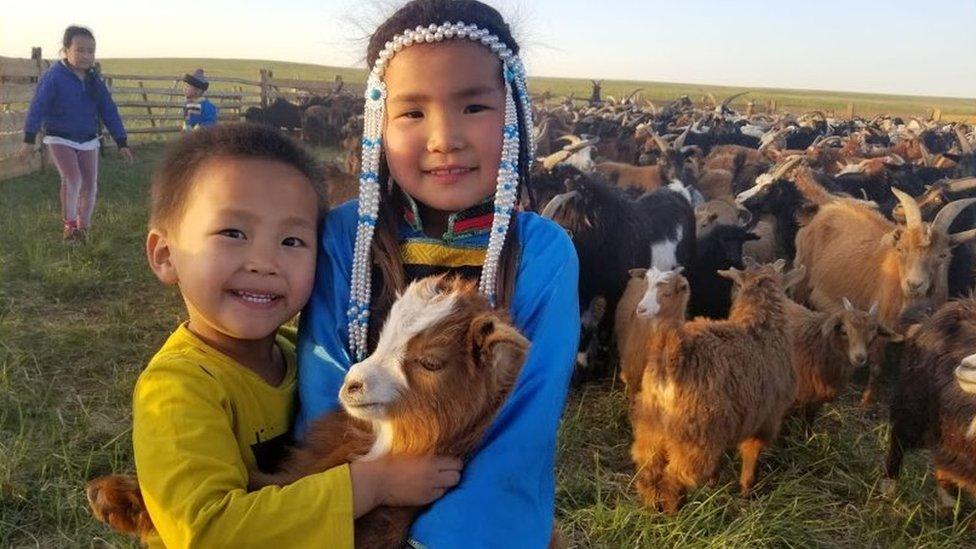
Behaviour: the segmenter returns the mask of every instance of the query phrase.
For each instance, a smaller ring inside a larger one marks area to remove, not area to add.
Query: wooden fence
[[[131,142],[137,143],[161,138],[168,139],[182,130],[184,99],[182,75],[140,75],[107,73],[102,74],[118,107]],[[0,57],[0,180],[44,169],[44,155],[36,153],[25,159],[14,157],[23,142],[23,128],[29,103],[33,97],[39,76],[52,65],[52,60],[43,60],[40,48],[33,48],[31,59]],[[239,121],[249,107],[265,107],[278,98],[295,101],[302,92],[321,95],[340,88],[344,91],[361,95],[366,85],[345,83],[337,76],[335,81],[322,81],[275,78],[272,71],[261,68],[257,80],[229,77],[208,77],[211,84],[206,96],[219,108],[219,121]],[[105,146],[115,146],[107,131],[103,130]]]
[[[44,161],[42,155],[32,155],[24,160],[14,156],[23,143],[23,128],[26,117],[26,106],[33,96],[39,76],[50,66],[51,62],[43,60],[40,48],[33,48],[31,59],[0,57],[0,180],[32,172],[41,169]]]

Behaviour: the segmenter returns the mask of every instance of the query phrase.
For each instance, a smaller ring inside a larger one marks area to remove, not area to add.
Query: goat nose
[[[854,361],[855,365],[862,366],[866,361],[866,355],[864,354],[858,353],[853,356]]]
[[[351,381],[347,381],[345,384],[344,389],[347,394],[352,395],[362,392],[363,388],[363,382],[359,380],[355,380]]]

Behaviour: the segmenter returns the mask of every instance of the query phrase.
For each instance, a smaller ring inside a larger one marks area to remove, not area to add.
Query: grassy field
[[[68,247],[60,242],[56,176],[53,170],[0,183],[0,547],[134,547],[89,517],[81,489],[87,479],[114,471],[131,471],[129,395],[139,371],[183,315],[176,293],[162,288],[146,268],[142,250],[149,171],[161,148],[153,146],[137,148],[137,164],[124,168],[110,154],[101,173],[102,186],[91,241],[83,247]],[[909,457],[900,489],[890,498],[880,494],[880,467],[888,432],[882,410],[865,411],[856,406],[853,390],[837,403],[827,407],[812,436],[782,438],[763,459],[755,498],[740,499],[735,485],[737,458],[729,456],[718,487],[697,491],[683,511],[670,518],[642,509],[634,495],[629,457],[630,436],[619,387],[609,382],[574,391],[566,410],[559,443],[557,517],[575,547],[973,547],[976,536],[967,529],[973,507],[964,501],[950,515],[936,515],[933,482],[923,453]]]
[[[720,101],[733,94],[748,90],[752,93],[734,101],[733,105],[742,110],[748,100],[754,100],[760,107],[775,99],[779,109],[798,113],[814,110],[835,111],[839,117],[845,115],[848,103],[854,103],[857,115],[870,116],[880,113],[908,116],[928,116],[934,107],[940,107],[945,120],[976,120],[976,100],[970,99],[889,95],[841,92],[763,88],[748,88],[639,81],[607,80],[603,82],[603,94],[621,98],[640,88],[644,97],[659,105],[685,94],[697,101],[707,94],[711,94]],[[275,61],[219,59],[158,59],[137,58],[133,59],[100,59],[105,73],[152,75],[181,75],[201,66],[212,76],[234,76],[258,80],[260,68],[272,69],[276,78],[293,78],[332,81],[337,74],[349,82],[361,82],[365,77],[365,72],[357,69]],[[573,94],[579,98],[589,98],[591,89],[590,81],[582,79],[535,77],[528,79],[532,93],[550,92],[559,96]]]

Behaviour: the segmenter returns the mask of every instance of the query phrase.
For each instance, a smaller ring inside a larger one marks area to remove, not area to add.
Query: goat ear
[[[474,318],[469,327],[469,341],[473,360],[477,367],[490,369],[494,373],[497,380],[509,383],[514,381],[523,364],[529,348],[529,341],[509,324],[501,321],[494,313],[485,313]]]
[[[747,209],[743,208],[738,208],[738,214],[739,224],[744,227],[749,226],[753,219],[753,215],[751,211]],[[758,235],[756,238],[758,239]]]
[[[904,340],[906,336],[895,332],[883,324],[878,324],[878,335],[886,339],[890,342],[900,342]],[[913,334],[922,324],[915,324],[908,327],[906,331],[906,335]]]
[[[742,278],[742,272],[734,268],[731,268],[727,270],[718,270],[717,274],[722,277],[730,280],[736,283],[741,284]]]
[[[643,278],[647,272],[647,268],[633,268],[628,271],[629,278]]]
[[[841,322],[841,313],[833,313],[827,317],[824,321],[821,326],[821,332],[823,337],[830,337],[832,333]]]
[[[775,261],[772,266],[776,272],[782,273],[786,265],[786,260],[782,258],[780,258]]]
[[[903,228],[896,228],[896,229],[884,235],[881,240],[881,244],[887,246],[894,246],[898,242],[901,237],[903,232]]]
[[[806,273],[806,267],[803,265],[797,265],[796,267],[784,275],[784,291],[790,288],[803,279]]]

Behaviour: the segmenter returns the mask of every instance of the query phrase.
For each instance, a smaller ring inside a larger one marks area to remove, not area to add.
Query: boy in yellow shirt
[[[171,335],[140,376],[133,395],[133,443],[139,486],[156,533],[148,536],[149,546],[184,547],[352,547],[353,520],[379,505],[423,505],[436,499],[459,480],[460,460],[442,457],[394,458],[348,464],[304,478],[288,486],[247,491],[249,469],[272,472],[288,441],[295,408],[296,369],[293,331],[281,326],[304,307],[313,286],[318,228],[321,218],[321,174],[311,157],[292,141],[267,127],[233,123],[193,132],[171,149],[153,177],[151,222],[146,247],[150,267],[162,282],[179,287],[190,318]]]

